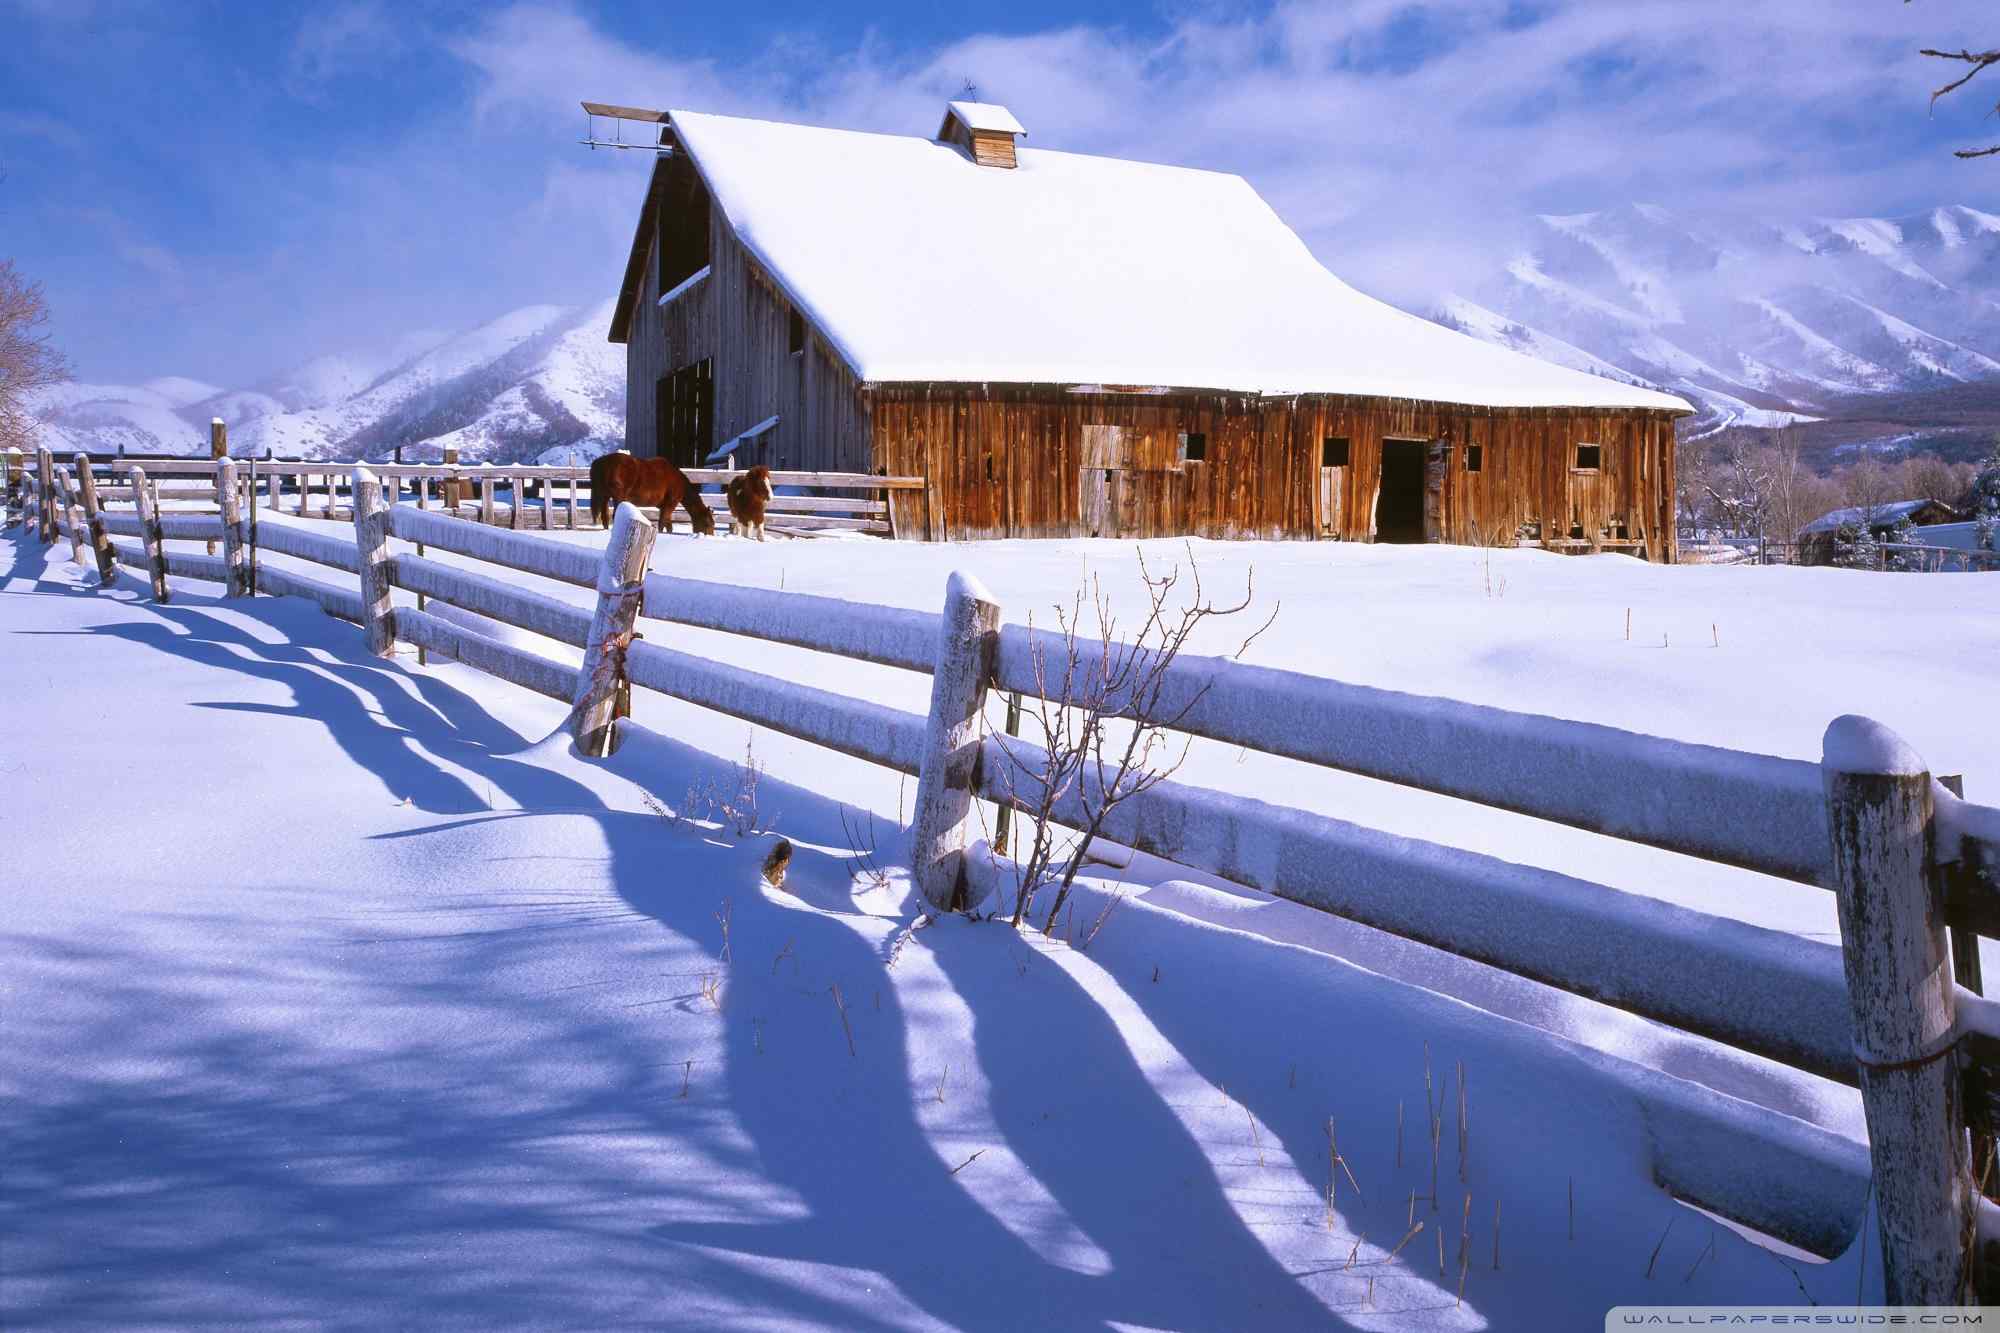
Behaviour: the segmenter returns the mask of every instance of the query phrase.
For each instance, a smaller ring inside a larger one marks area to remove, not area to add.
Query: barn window
[[[1321,467],[1344,467],[1349,465],[1349,440],[1345,437],[1326,437],[1323,441]]]
[[[1182,432],[1179,436],[1178,461],[1182,463],[1205,461],[1206,442],[1205,434],[1196,432]]]
[[[1469,443],[1466,447],[1465,456],[1465,471],[1469,473],[1480,473],[1483,469],[1483,446]]]
[[[794,307],[790,312],[788,342],[789,351],[795,354],[804,352],[806,343],[806,326],[802,314]]]
[[[1596,444],[1578,444],[1576,448],[1574,469],[1580,471],[1597,471],[1601,469],[1601,446]]]

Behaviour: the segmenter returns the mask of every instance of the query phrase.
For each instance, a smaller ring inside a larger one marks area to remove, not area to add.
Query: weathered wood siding
[[[776,414],[780,424],[760,441],[763,452],[738,458],[746,466],[760,462],[785,471],[867,471],[870,454],[865,406],[855,376],[808,320],[801,352],[791,351],[792,304],[736,238],[720,209],[710,208],[709,274],[661,308],[657,302],[664,290],[657,241],[648,262],[648,278],[632,314],[627,351],[626,449],[641,457],[655,454],[654,385],[675,369],[710,358],[714,384],[714,443],[720,444]],[[692,189],[704,189],[684,156],[662,164],[668,174],[662,207],[673,207]]]
[[[1213,393],[1124,394],[1076,393],[1061,385],[985,386],[946,384],[870,386],[875,468],[928,477],[927,494],[897,498],[899,528],[941,539],[1088,535],[1155,536],[1190,534],[1228,538],[1336,537],[1366,541],[1373,537],[1384,439],[1439,441],[1447,445],[1434,501],[1436,537],[1446,542],[1511,541],[1521,524],[1536,523],[1554,541],[1617,542],[1620,531],[1651,559],[1672,559],[1672,419],[1665,413],[1479,409],[1381,399],[1316,396],[1276,399]],[[1323,512],[1321,457],[1328,436],[1347,439],[1349,463],[1328,478],[1338,512]],[[1204,436],[1204,462],[1177,462],[1182,433]],[[1603,456],[1595,473],[1575,470],[1575,446],[1596,443]],[[1466,445],[1481,446],[1481,471],[1465,471]],[[1086,428],[1119,427],[1114,437]]]

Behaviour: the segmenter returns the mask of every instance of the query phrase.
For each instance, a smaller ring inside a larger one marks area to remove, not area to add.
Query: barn
[[[1241,176],[1030,148],[1022,125],[1001,106],[951,101],[934,138],[867,133],[688,112],[585,109],[658,122],[658,150],[609,334],[627,347],[627,449],[696,466],[726,457],[743,466],[924,476],[926,489],[894,495],[898,532],[937,539],[1173,535],[1541,545],[1675,558],[1673,421],[1691,410],[1680,398],[1539,361],[1406,314],[1339,281]]]

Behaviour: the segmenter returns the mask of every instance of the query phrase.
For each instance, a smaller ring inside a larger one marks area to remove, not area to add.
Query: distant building
[[[1797,534],[1799,564],[1824,565],[1832,562],[1836,538],[1841,528],[1852,528],[1858,533],[1863,524],[1877,540],[1884,540],[1893,529],[1906,519],[1913,524],[1951,523],[1958,516],[1949,505],[1929,499],[1895,500],[1872,506],[1842,508],[1824,514],[1802,527]]]
[[[1056,536],[1332,537],[1359,541],[1540,542],[1559,549],[1622,549],[1670,562],[1675,555],[1673,421],[1692,409],[1680,398],[1542,362],[1422,320],[1357,292],[1329,272],[1240,176],[1021,147],[1026,131],[1005,108],[953,101],[935,138],[872,134],[685,112],[616,114],[659,121],[661,151],[640,213],[609,337],[628,346],[627,448],[693,465],[722,455],[787,469],[924,475],[928,490],[896,493],[898,529],[939,539]]]

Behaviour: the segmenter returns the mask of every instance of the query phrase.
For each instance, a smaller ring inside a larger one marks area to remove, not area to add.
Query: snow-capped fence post
[[[480,465],[479,495],[480,501],[480,521],[483,525],[492,526],[495,522],[495,513],[493,487],[493,477],[490,463],[483,461]]]
[[[22,526],[24,533],[39,533],[39,514],[35,490],[34,469],[18,453],[12,463],[15,468],[15,521]]]
[[[959,906],[964,849],[967,844],[983,712],[996,654],[1002,608],[975,578],[959,570],[948,581],[912,823],[911,855],[918,886],[932,909],[943,911]]]
[[[1956,1006],[1940,880],[1936,872],[1931,776],[1912,749],[1883,725],[1849,714],[1835,720],[1825,733],[1823,767],[1844,963],[1869,1140],[1887,1303],[1894,1305],[1954,1305],[1968,1299],[1975,1198],[1956,1046]]]
[[[158,602],[164,603],[170,600],[163,542],[156,499],[142,467],[134,466],[129,473],[153,598]]]
[[[223,550],[227,576],[225,583],[225,597],[243,597],[251,594],[247,554],[241,523],[240,493],[234,460],[223,457],[217,467],[217,495],[223,528]]]
[[[360,600],[369,653],[379,657],[393,657],[395,639],[392,621],[392,587],[387,512],[380,481],[366,467],[356,466],[352,475],[353,518],[360,569]]]
[[[53,543],[59,534],[57,519],[53,458],[50,450],[44,446],[37,451],[38,495],[38,534],[43,543]]]
[[[59,467],[56,471],[61,508],[62,524],[71,544],[73,561],[80,568],[88,568],[90,563],[85,556],[85,542],[74,485],[70,472]]]
[[[101,585],[110,585],[116,578],[116,553],[104,521],[91,462],[87,453],[79,452],[73,458],[85,521],[94,551]]]
[[[609,755],[615,744],[614,718],[624,669],[624,659],[643,594],[643,583],[656,534],[655,525],[630,503],[621,503],[615,512],[598,577],[598,598],[588,635],[569,723],[577,745],[586,756]]]

